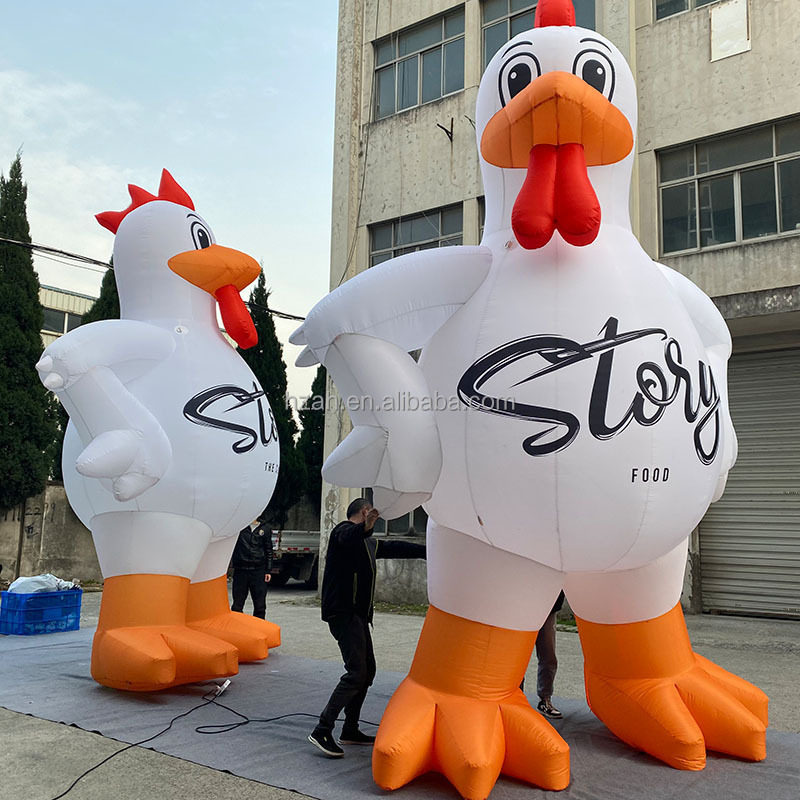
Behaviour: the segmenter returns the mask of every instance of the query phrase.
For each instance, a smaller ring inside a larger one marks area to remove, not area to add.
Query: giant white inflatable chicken
[[[628,201],[636,124],[636,94],[631,72],[616,46],[596,32],[576,27],[570,0],[539,0],[534,29],[512,38],[492,59],[480,83],[476,118],[486,203],[485,233],[481,247],[452,247],[406,255],[362,273],[320,301],[291,339],[306,346],[297,363],[324,362],[344,397],[367,398],[348,402],[355,428],[326,463],[323,473],[332,484],[375,487],[375,505],[390,519],[423,502],[428,514],[428,579],[431,604],[409,675],[389,702],[372,757],[376,782],[394,789],[429,769],[443,772],[465,798],[485,798],[501,772],[551,790],[569,784],[569,747],[518,691],[540,626],[563,587],[576,614],[585,658],[587,699],[593,711],[618,737],[680,769],[702,769],[708,748],[755,761],[765,755],[766,695],[692,652],[679,603],[689,534],[722,490],[737,447],[727,407],[726,365],[732,345],[726,326],[708,297],[683,276],[649,259],[630,230]],[[419,366],[405,353],[423,347]]]
[[[259,264],[245,254],[216,244],[209,225],[195,212],[191,198],[164,169],[157,196],[130,185],[131,205],[124,211],[98,214],[98,222],[115,233],[114,266],[122,319],[97,322],[77,328],[47,347],[37,367],[44,385],[54,391],[71,416],[62,456],[65,486],[72,508],[92,533],[105,582],[98,627],[92,651],[92,676],[100,683],[120,689],[149,690],[237,673],[237,662],[263,658],[280,640],[278,625],[229,611],[226,572],[237,534],[265,507],[273,490],[278,471],[279,447],[271,409],[253,373],[219,332],[216,314],[218,300],[228,333],[244,348],[257,343],[256,330],[238,293],[260,274]]]

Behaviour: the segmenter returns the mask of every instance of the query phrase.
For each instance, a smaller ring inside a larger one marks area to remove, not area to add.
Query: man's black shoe
[[[356,729],[355,731],[343,731],[339,739],[339,744],[350,745],[373,745],[376,738],[375,736],[367,735]]]
[[[543,697],[537,705],[537,710],[545,716],[554,719],[561,719],[563,716],[561,712],[556,708],[552,704],[549,697]]]
[[[344,752],[334,739],[331,732],[322,730],[316,727],[313,732],[307,737],[309,741],[327,756],[334,758],[342,757]]]

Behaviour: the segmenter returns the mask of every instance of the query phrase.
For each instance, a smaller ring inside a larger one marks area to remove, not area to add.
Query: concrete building
[[[800,26],[800,3],[774,0],[574,0],[579,24],[599,31],[614,42],[629,60],[639,91],[639,122],[631,208],[634,229],[649,255],[689,276],[713,298],[728,322],[735,342],[730,371],[731,405],[741,453],[723,500],[713,507],[693,535],[684,602],[694,610],[800,617],[800,208],[800,57],[795,38]],[[412,249],[480,242],[483,194],[475,141],[474,110],[479,81],[486,61],[511,36],[531,26],[536,3],[527,0],[340,0],[330,288],[375,264]],[[323,485],[323,531],[329,531],[356,492]],[[327,413],[326,454],[350,430],[346,412]],[[399,533],[425,525],[423,510],[389,525],[390,532]]]
[[[89,296],[49,286],[40,286],[39,299],[43,308],[44,316],[43,327],[41,333],[44,347],[48,346],[60,336],[79,326],[83,315],[91,308],[96,298]]]

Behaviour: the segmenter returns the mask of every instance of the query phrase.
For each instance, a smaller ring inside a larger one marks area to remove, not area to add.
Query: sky
[[[164,166],[188,192],[220,244],[241,250],[263,263],[273,308],[302,316],[328,291],[334,101],[338,4],[332,0],[216,0],[143,0],[124,2],[117,0],[37,0],[6,7],[0,62],[0,169],[5,174],[20,148],[24,179],[28,187],[28,217],[33,242],[108,261],[114,237],[93,219],[99,211],[124,209],[130,202],[126,187],[131,182],[155,193]],[[42,284],[96,296],[103,274],[35,257],[35,266]],[[296,323],[275,319],[288,369],[289,391],[296,396],[307,396],[315,371],[292,366],[301,348],[287,343]]]

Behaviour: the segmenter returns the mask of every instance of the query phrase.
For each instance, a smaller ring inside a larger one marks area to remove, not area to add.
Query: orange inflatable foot
[[[678,769],[699,770],[705,766],[706,748],[752,761],[764,760],[766,754],[765,737],[768,698],[762,691],[692,651],[680,605],[665,614],[649,621],[617,625],[593,623],[577,619],[585,661],[585,679],[588,704],[595,714],[620,739]]]
[[[441,611],[430,606],[410,672],[393,695],[381,721],[373,753],[373,776],[383,789],[396,789],[419,775],[432,770],[444,774],[466,800],[483,800],[489,795],[500,772],[547,789],[565,789],[569,782],[569,750],[567,744],[539,714],[532,710],[519,687],[534,646],[536,633],[507,630],[474,622]]]
[[[105,581],[99,621],[93,644],[91,671],[96,682],[113,688],[137,691],[154,691],[177,685],[233,675],[238,671],[237,649],[226,642],[188,629],[184,623],[189,579],[162,575],[126,575],[109,578]]]
[[[228,603],[227,578],[223,575],[216,579],[189,585],[186,619],[188,628],[218,638],[235,646],[238,650],[240,663],[267,658],[269,649],[281,646],[280,627],[274,623],[243,614],[231,611]]]

